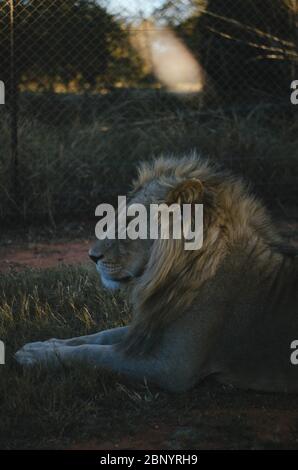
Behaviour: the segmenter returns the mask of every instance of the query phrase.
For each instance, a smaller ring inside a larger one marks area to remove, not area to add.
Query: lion
[[[298,388],[298,369],[290,361],[292,341],[298,338],[298,264],[296,254],[283,250],[280,238],[264,205],[252,194],[247,184],[203,159],[195,153],[181,158],[162,157],[140,166],[128,204],[141,203],[147,206],[152,203],[203,204],[204,210],[203,246],[199,249],[186,251],[182,239],[98,240],[88,254],[95,263],[103,284],[108,288],[127,288],[133,311],[133,318],[130,325],[100,332],[95,334],[63,340],[55,339],[26,345],[15,354],[19,364],[30,366],[36,364],[57,367],[62,364],[84,363],[140,381],[146,380],[167,391],[176,392],[187,391],[208,376],[214,376],[218,381],[241,388],[273,392],[296,392]]]

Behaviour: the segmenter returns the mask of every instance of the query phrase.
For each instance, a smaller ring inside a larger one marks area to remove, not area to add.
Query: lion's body
[[[269,391],[298,391],[298,367],[290,363],[291,344],[298,336],[298,256],[283,253],[279,246],[280,240],[263,205],[252,196],[242,182],[211,168],[195,156],[179,160],[171,159],[160,159],[150,166],[144,166],[140,171],[131,201],[146,204],[157,202],[204,203],[204,242],[201,250],[185,251],[181,240],[157,240],[150,244],[142,243],[120,246],[121,240],[112,243],[98,242],[92,251],[92,257],[98,260],[99,269],[106,277],[107,269],[102,259],[123,267],[118,274],[135,273],[130,282],[130,292],[134,313],[133,323],[127,328],[62,342],[50,341],[41,346],[27,345],[17,353],[19,362],[53,361],[50,348],[54,344],[60,357],[66,361],[83,360],[139,380],[144,377],[169,390],[179,391],[188,389],[206,376],[213,375],[220,381],[241,387]]]
[[[296,279],[296,287],[298,280],[297,263],[289,259],[277,266],[273,266],[272,277],[254,264],[256,260],[242,252],[234,252],[227,257],[213,278],[200,289],[200,294],[191,310],[198,320],[192,327],[197,332],[201,331],[204,325],[206,337],[210,339],[208,347],[205,351],[204,366],[206,375],[212,374],[222,382],[232,384],[242,388],[248,388],[266,391],[298,391],[297,367],[293,366],[290,361],[291,350],[290,345],[297,336],[298,323],[297,312],[293,305],[298,301],[297,291],[293,282],[290,290],[288,279]],[[268,258],[267,270],[270,265],[270,258]]]

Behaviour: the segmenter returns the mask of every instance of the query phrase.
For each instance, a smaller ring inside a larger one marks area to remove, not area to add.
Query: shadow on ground
[[[70,449],[95,449],[99,450],[110,449],[142,449],[147,450],[176,449],[298,449],[298,407],[297,396],[293,395],[271,394],[264,394],[247,391],[241,391],[214,383],[211,379],[196,387],[192,392],[176,396],[169,396],[163,395],[147,412],[142,408],[134,417],[130,416],[129,424],[125,421],[125,417],[119,415],[119,421],[114,423],[114,431],[107,430],[107,438],[99,440],[95,438],[87,441],[77,441],[70,445]]]

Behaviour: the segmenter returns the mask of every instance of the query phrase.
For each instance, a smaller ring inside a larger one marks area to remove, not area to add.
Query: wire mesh
[[[11,204],[25,216],[41,193],[49,214],[55,194],[44,189],[44,180],[36,182],[33,177],[40,169],[39,164],[49,130],[55,128],[55,136],[48,139],[48,149],[43,164],[50,154],[55,156],[47,164],[46,180],[61,164],[66,172],[68,163],[62,164],[63,156],[77,145],[81,153],[80,164],[88,170],[89,153],[98,154],[102,162],[107,156],[111,147],[103,148],[102,143],[110,129],[119,129],[119,136],[129,129],[131,139],[134,132],[147,133],[153,122],[161,127],[166,124],[169,134],[165,140],[171,141],[171,123],[175,121],[187,127],[189,121],[204,120],[204,112],[211,116],[214,109],[236,110],[245,115],[261,104],[276,107],[290,106],[290,83],[298,77],[298,0],[159,0],[138,2],[129,0],[0,0],[0,78],[6,86],[6,105],[0,107],[2,149],[9,148],[2,165],[2,179],[11,181],[15,196],[10,193],[7,201],[24,199],[21,179],[25,176],[32,177],[32,193],[25,203]],[[186,78],[184,71],[191,60],[197,65],[195,79],[201,82],[196,94],[191,87],[182,93],[174,93],[169,84]],[[66,211],[71,207],[74,191],[64,177],[60,187],[69,188],[69,197],[62,201]],[[89,144],[81,149],[81,138],[87,125],[93,129]],[[71,129],[75,137],[71,143],[65,140],[66,128]],[[83,205],[94,188],[87,185],[86,194],[79,202]],[[146,138],[147,152],[155,152],[155,144]],[[28,163],[29,153],[35,164]],[[169,51],[173,53],[169,61]]]

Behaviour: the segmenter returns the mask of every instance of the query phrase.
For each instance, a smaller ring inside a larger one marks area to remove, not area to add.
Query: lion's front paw
[[[56,366],[61,365],[61,352],[54,343],[38,342],[33,343],[29,343],[25,345],[19,350],[15,354],[15,358],[20,365],[28,367],[38,365]]]
[[[37,365],[36,357],[34,357],[34,355],[28,351],[25,351],[23,348],[21,349],[15,353],[15,358],[18,363],[23,366],[34,366],[36,363]]]

